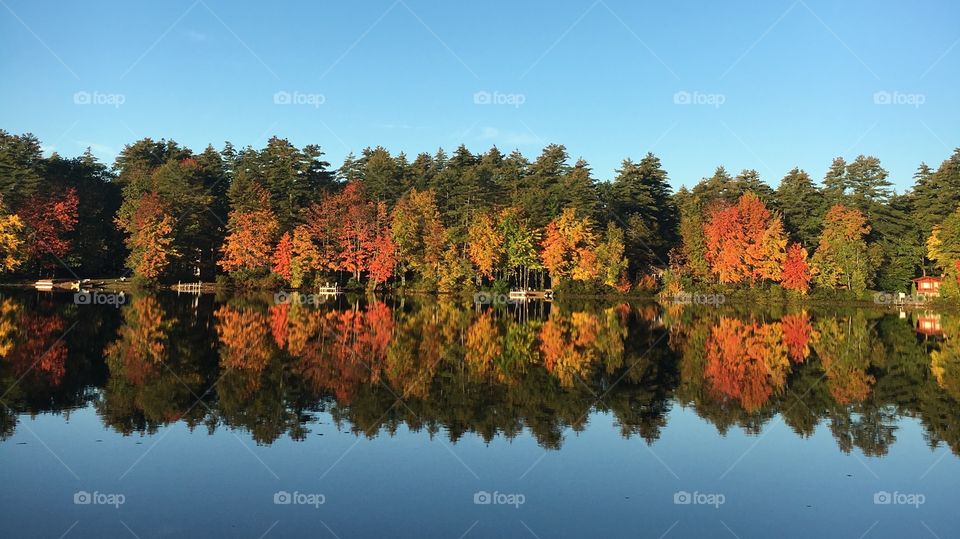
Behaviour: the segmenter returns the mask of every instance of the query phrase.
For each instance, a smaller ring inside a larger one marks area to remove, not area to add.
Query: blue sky
[[[122,145],[141,137],[170,138],[195,149],[229,140],[238,146],[261,146],[274,133],[299,145],[319,143],[336,166],[348,152],[377,144],[407,155],[465,144],[478,153],[495,144],[502,150],[518,149],[532,159],[547,142],[565,143],[572,158],[585,157],[598,179],[610,179],[621,160],[651,151],[660,156],[675,186],[692,184],[721,164],[733,171],[754,167],[774,186],[791,167],[801,166],[819,180],[834,156],[878,155],[900,191],[908,186],[919,162],[937,165],[959,145],[960,4],[953,2],[774,0],[766,2],[643,2],[608,0],[459,3],[428,0],[246,3],[217,0],[150,2],[40,2],[33,0],[0,0],[0,129],[35,133],[48,148],[73,157],[89,145],[97,156],[111,163]]]

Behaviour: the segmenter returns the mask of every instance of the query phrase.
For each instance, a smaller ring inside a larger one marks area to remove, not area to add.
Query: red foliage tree
[[[25,250],[30,260],[37,262],[46,267],[53,267],[59,264],[58,260],[64,257],[70,249],[71,243],[67,236],[74,229],[78,219],[78,198],[75,188],[71,187],[62,194],[49,193],[35,196],[27,201],[19,213],[27,229]]]
[[[397,262],[397,250],[393,240],[385,203],[380,202],[377,206],[377,221],[375,225],[375,232],[370,242],[363,247],[370,252],[367,268],[371,281],[378,284],[384,282],[392,276]]]
[[[274,251],[272,259],[273,260],[272,271],[289,283],[291,279],[292,239],[289,232],[284,232]]]
[[[361,181],[352,181],[341,192],[325,196],[320,202],[310,207],[306,212],[306,224],[317,245],[321,265],[331,269],[349,272],[358,281],[363,272],[371,272],[370,278],[377,282],[381,282],[390,276],[396,263],[396,251],[389,233],[386,206],[382,204],[377,204],[366,198]]]
[[[812,277],[808,261],[808,253],[803,247],[796,243],[793,243],[788,250],[786,258],[784,261],[782,275],[782,286],[785,288],[798,291],[803,294],[807,293],[810,287],[811,276]]]

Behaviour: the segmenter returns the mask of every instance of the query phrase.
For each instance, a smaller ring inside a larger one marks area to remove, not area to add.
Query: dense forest
[[[443,149],[412,158],[376,147],[348,157],[338,169],[325,160],[319,145],[299,147],[275,136],[262,148],[208,147],[198,154],[170,140],[143,139],[127,145],[109,168],[88,151],[79,157],[43,156],[40,140],[30,134],[16,135],[0,130],[0,256],[7,281],[45,276],[100,277],[124,274],[143,284],[192,280],[219,281],[247,287],[303,288],[334,281],[350,287],[411,288],[449,292],[472,288],[551,288],[590,292],[759,288],[800,295],[813,291],[910,291],[911,277],[943,274],[943,294],[957,296],[960,273],[960,148],[935,168],[920,163],[911,189],[897,194],[878,157],[835,158],[819,184],[799,167],[788,172],[774,189],[752,169],[733,175],[721,167],[692,186],[674,192],[659,159],[651,153],[636,161],[625,159],[611,181],[599,181],[583,158],[573,163],[563,145],[549,145],[532,161],[517,151],[505,154],[495,147],[476,155],[462,145],[449,156]]]

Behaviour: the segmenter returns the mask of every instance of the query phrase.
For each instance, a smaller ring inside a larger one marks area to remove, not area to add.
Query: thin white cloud
[[[185,38],[190,41],[195,42],[203,42],[208,40],[208,34],[192,29],[185,29],[182,33]]]

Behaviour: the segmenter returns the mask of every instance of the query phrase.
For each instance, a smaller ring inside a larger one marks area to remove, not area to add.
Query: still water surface
[[[558,302],[493,307],[418,298],[341,298],[322,305],[276,304],[273,296],[127,296],[123,306],[75,305],[71,294],[3,293],[0,302],[0,537],[540,537],[960,537],[960,317],[921,311],[905,314],[865,310],[698,308],[677,305]]]

